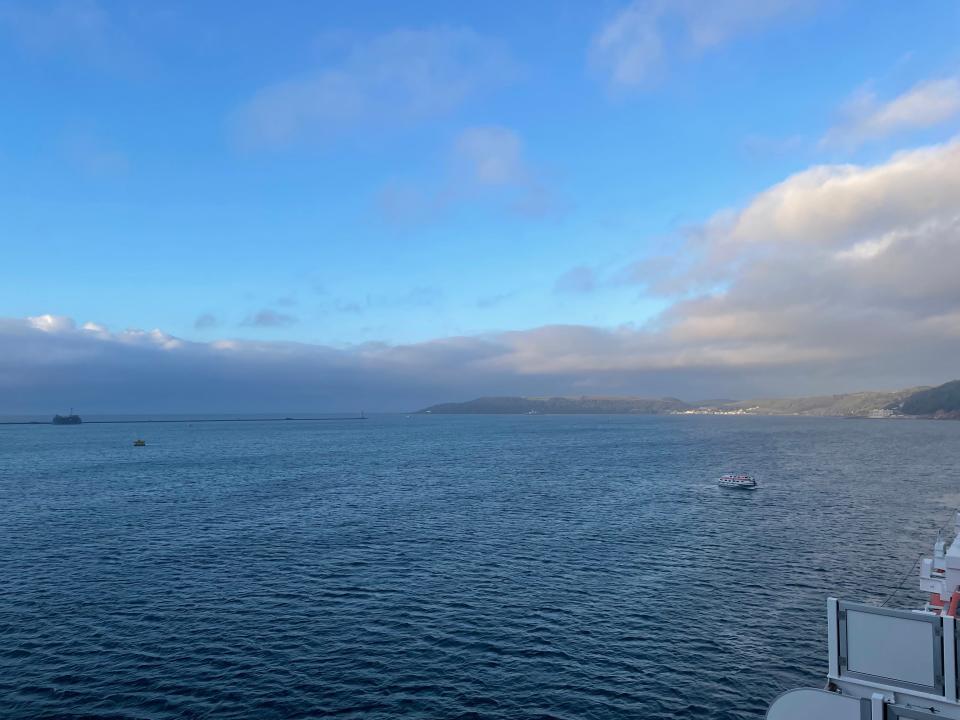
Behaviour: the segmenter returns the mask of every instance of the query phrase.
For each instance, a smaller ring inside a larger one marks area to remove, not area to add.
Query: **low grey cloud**
[[[234,129],[242,146],[258,148],[280,148],[301,142],[316,143],[361,129],[382,128],[420,121],[449,113],[473,95],[506,82],[513,74],[513,64],[507,53],[498,43],[467,28],[437,27],[422,29],[400,29],[353,43],[337,61],[263,88],[239,109],[234,119]]]
[[[417,286],[405,292],[395,294],[375,293],[368,293],[358,299],[347,299],[343,298],[332,300],[325,309],[337,312],[360,315],[372,311],[388,308],[420,308],[436,306],[444,300],[444,292],[438,288],[430,286]]]
[[[297,317],[276,311],[268,308],[266,308],[252,314],[241,323],[245,326],[263,328],[275,328],[288,326],[297,322]]]
[[[200,330],[206,330],[215,328],[219,326],[219,322],[213,314],[209,313],[203,313],[196,318],[194,322],[194,328]]]
[[[557,280],[554,288],[556,292],[563,293],[590,293],[597,289],[599,282],[596,271],[591,267],[584,265],[580,265],[570,269],[561,275]]]

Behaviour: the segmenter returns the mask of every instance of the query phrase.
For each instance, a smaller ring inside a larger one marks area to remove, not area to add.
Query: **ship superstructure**
[[[949,548],[939,535],[932,556],[920,564],[920,588],[930,594],[922,610],[894,609],[827,598],[828,667],[827,682],[825,689],[796,689],[783,694],[772,703],[767,714],[768,720],[960,720],[960,631],[956,619],[960,595],[960,512],[955,517],[956,535]]]
[[[67,416],[56,414],[50,422],[55,425],[77,425],[82,423],[82,420],[80,416],[73,413],[72,407],[70,412]]]

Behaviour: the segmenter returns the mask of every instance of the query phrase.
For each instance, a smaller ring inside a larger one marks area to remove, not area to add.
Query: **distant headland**
[[[874,418],[920,417],[942,419],[960,419],[960,379],[935,387],[918,387],[892,392],[864,392],[812,397],[744,400],[714,400],[690,403],[674,398],[650,398],[627,396],[533,397],[483,397],[468,401],[438,404],[419,410],[425,414],[632,414],[655,415],[780,415]]]

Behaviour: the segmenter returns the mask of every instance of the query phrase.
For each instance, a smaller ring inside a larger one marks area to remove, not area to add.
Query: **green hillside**
[[[882,409],[895,407],[917,392],[917,387],[894,392],[860,392],[823,396],[769,399],[757,399],[728,404],[726,408],[738,408],[765,415],[796,415],[850,417],[864,417]]]
[[[914,393],[904,400],[900,408],[901,412],[908,415],[946,416],[960,416],[960,380],[955,380],[936,387],[922,390]]]

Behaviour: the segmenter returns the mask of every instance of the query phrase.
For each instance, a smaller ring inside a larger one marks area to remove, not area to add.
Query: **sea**
[[[292,718],[661,719],[760,720],[777,694],[798,686],[822,687],[826,670],[825,605],[828,596],[908,608],[922,602],[916,579],[918,556],[929,553],[940,527],[950,534],[960,498],[960,422],[782,417],[656,416],[489,416],[383,415],[361,420],[213,423],[207,422],[0,426],[0,718]],[[719,474],[742,471],[755,475],[761,487],[753,492],[718,488]]]

